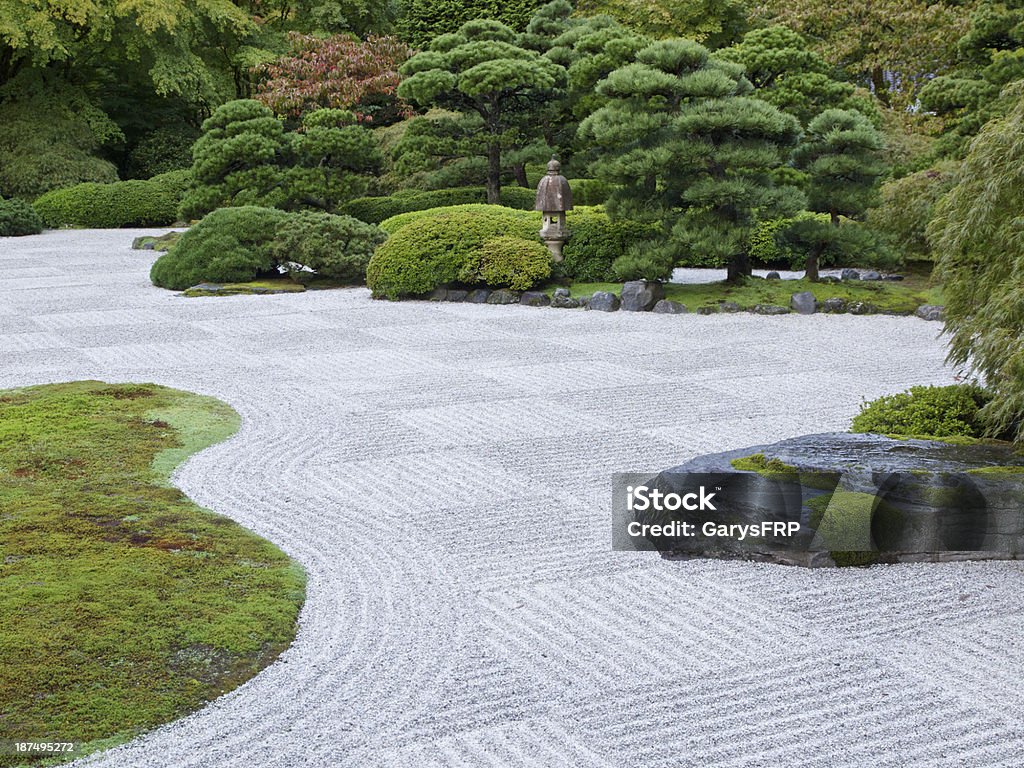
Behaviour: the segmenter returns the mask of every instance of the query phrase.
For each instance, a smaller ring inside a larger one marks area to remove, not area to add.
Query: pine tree
[[[808,210],[830,214],[829,224],[813,218],[797,222],[782,236],[792,244],[803,242],[808,251],[807,276],[809,280],[818,280],[820,256],[827,250],[838,251],[860,249],[867,234],[851,228],[844,230],[840,227],[840,216],[861,221],[869,208],[878,202],[878,181],[887,169],[880,153],[884,146],[883,137],[867,118],[855,110],[828,109],[809,123],[806,135],[794,154],[794,164],[808,175]]]
[[[751,96],[753,89],[739,65],[710,58],[707,49],[692,41],[677,39],[657,42],[638,52],[635,62],[613,71],[596,89],[609,101],[581,124],[579,135],[594,142],[602,154],[594,169],[600,178],[621,186],[608,202],[611,215],[660,221],[668,237],[641,246],[615,268],[621,276],[665,277],[676,263],[727,265],[730,281],[751,273],[747,253],[748,236],[759,216],[767,218],[793,213],[803,202],[798,190],[776,184],[774,173],[785,163],[800,134],[798,120]]]

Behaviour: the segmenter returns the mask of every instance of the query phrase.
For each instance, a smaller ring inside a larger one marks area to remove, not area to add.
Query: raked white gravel
[[[136,231],[77,231],[0,241],[0,388],[77,379],[154,382],[220,397],[243,414],[241,433],[188,461],[175,480],[196,502],[238,521],[281,546],[309,571],[308,597],[295,643],[273,666],[204,709],[81,764],[117,768],[146,766],[270,768],[312,766],[1017,766],[1024,764],[1024,567],[1017,563],[940,564],[816,571],[734,562],[675,562],[609,551],[610,473],[671,467],[701,453],[846,427],[861,401],[913,385],[952,382],[937,324],[910,318],[830,316],[669,316],[451,304],[374,302],[362,288],[284,296],[188,299],[150,286],[147,275],[153,254],[128,250]]]

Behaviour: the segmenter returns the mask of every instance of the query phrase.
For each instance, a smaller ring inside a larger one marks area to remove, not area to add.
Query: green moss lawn
[[[238,428],[238,414],[217,400],[153,385],[109,385],[95,381],[0,391],[0,745],[6,740],[76,742],[78,754],[113,744],[181,716],[247,680],[273,660],[294,638],[298,613],[304,598],[304,573],[276,547],[228,519],[200,509],[168,482],[169,473],[190,454],[230,436]],[[27,760],[0,750],[0,766],[20,765]]]

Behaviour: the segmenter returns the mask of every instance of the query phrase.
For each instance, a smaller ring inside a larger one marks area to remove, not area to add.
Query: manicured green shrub
[[[343,206],[342,212],[362,221],[376,224],[400,214],[443,207],[472,204],[486,204],[487,196],[485,187],[463,187],[459,188],[426,191],[404,190],[387,197],[367,197],[353,199]],[[502,192],[502,205],[506,207],[532,211],[535,199],[535,191],[518,187],[503,187]]]
[[[452,211],[413,221],[395,232],[375,253],[367,268],[367,283],[375,297],[399,298],[424,294],[441,285],[455,282],[471,284],[481,281],[480,269],[481,250],[485,243],[499,237],[509,236],[528,241],[534,225],[500,207],[490,213]]]
[[[612,268],[613,263],[625,255],[633,243],[650,239],[657,230],[657,226],[625,220],[613,220],[601,209],[581,206],[569,213],[567,220],[570,237],[563,249],[562,273],[567,277],[581,282],[604,282],[618,279]]]
[[[981,437],[986,430],[978,411],[991,400],[991,395],[979,387],[972,385],[952,385],[943,387],[929,386],[915,386],[905,392],[882,397],[862,405],[860,414],[853,419],[852,431],[907,436],[940,437]]]
[[[749,256],[751,263],[760,266],[778,267],[802,263],[806,258],[806,254],[778,240],[777,235],[796,221],[816,219],[824,224],[831,222],[828,214],[817,214],[807,211],[803,211],[792,217],[777,218],[759,222],[751,234],[749,240]]]
[[[135,180],[105,184],[87,183],[48,192],[35,201],[34,206],[47,226],[54,227],[67,226],[93,228],[114,228],[138,226],[161,226],[175,222],[180,199],[190,180],[190,172],[185,170],[166,173],[145,181]]]
[[[598,179],[577,179],[570,182],[574,206],[600,206],[607,202],[616,186]]]
[[[515,290],[526,290],[551,276],[551,256],[547,247],[537,240],[533,242],[512,236],[502,236],[487,241],[481,246],[479,254],[479,279],[491,288],[506,287]]]
[[[23,200],[15,198],[8,200],[0,199],[0,237],[23,236],[41,233],[43,227],[43,222],[33,207]]]
[[[276,262],[282,264],[292,263],[310,268],[319,275],[348,283],[362,283],[365,278],[366,267],[376,247],[387,239],[387,235],[377,227],[350,217],[316,212],[303,212],[291,216],[277,228],[271,250]]]
[[[452,212],[462,212],[487,215],[495,213],[501,213],[507,215],[522,225],[522,231],[526,232],[527,224],[535,236],[541,228],[541,213],[479,203],[448,206],[406,212],[390,217],[379,224],[380,228],[390,235],[410,223],[442,214]]]
[[[152,267],[150,277],[154,285],[175,290],[183,290],[203,282],[246,282],[274,270],[278,262],[273,252],[274,239],[278,227],[290,217],[288,213],[275,209],[249,206],[219,209],[212,212],[185,233],[174,248],[159,258]]]

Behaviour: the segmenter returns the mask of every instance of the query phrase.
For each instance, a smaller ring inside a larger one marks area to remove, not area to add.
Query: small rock
[[[696,310],[697,314],[702,315],[706,315],[717,314],[720,310],[718,306],[703,306]]]
[[[561,287],[554,290],[554,297],[558,297],[569,298],[570,294],[569,288]]]
[[[428,300],[437,302],[442,301],[446,301],[447,299],[448,289],[441,287],[443,288],[438,288],[431,292],[428,297]]]
[[[848,309],[851,314],[858,315],[864,315],[877,314],[878,310],[874,305],[867,302],[856,301],[849,304]]]
[[[655,304],[652,310],[653,313],[662,314],[683,314],[689,311],[686,306],[678,302],[662,299]]]
[[[776,271],[771,271],[766,275],[765,279],[770,280],[780,280],[781,278],[780,274]]]
[[[741,307],[735,302],[729,301],[722,301],[719,305],[719,311],[727,313],[736,313],[741,311]]]
[[[764,315],[781,315],[790,313],[790,309],[786,307],[775,305],[757,304],[752,311],[757,314]]]
[[[871,270],[867,271],[861,275],[861,280],[866,281],[878,281],[882,279],[881,273]]]
[[[470,303],[486,303],[491,293],[490,289],[482,288],[471,290],[465,300]]]
[[[650,311],[658,301],[664,299],[664,286],[658,282],[640,280],[624,282],[621,297],[621,310],[626,311]]]
[[[577,308],[581,306],[580,300],[569,296],[567,290],[564,295],[559,293],[560,290],[564,291],[567,289],[556,289],[555,294],[551,300],[550,306],[554,308]]]
[[[518,303],[520,298],[520,293],[507,289],[500,289],[495,291],[487,298],[486,303],[491,304],[504,305]]]
[[[927,321],[940,321],[944,320],[944,307],[936,305],[922,305],[915,310],[915,315],[920,318]]]
[[[845,299],[838,297],[833,297],[825,300],[822,304],[822,311],[829,313],[843,313],[847,311],[847,302]]]
[[[841,275],[841,280],[845,281],[856,280],[860,280],[860,273],[856,270],[847,268],[842,270]]]
[[[616,311],[620,308],[620,300],[614,293],[602,291],[596,291],[590,298],[586,306],[588,310],[611,312]]]
[[[551,302],[551,298],[545,293],[538,291],[528,291],[521,294],[520,303],[525,306],[540,307],[550,306]]]
[[[582,296],[577,299],[580,307],[587,307],[590,299],[590,297],[586,296]]]
[[[799,314],[806,315],[814,314],[817,310],[817,303],[814,294],[810,291],[805,291],[796,293],[791,296],[790,304],[790,308]]]
[[[449,289],[447,293],[446,301],[453,302],[462,302],[467,300],[470,291],[459,289]]]

